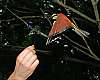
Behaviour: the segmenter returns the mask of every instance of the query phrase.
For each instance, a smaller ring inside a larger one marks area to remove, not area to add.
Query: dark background
[[[9,75],[13,72],[17,55],[26,47],[30,45],[35,44],[37,49],[45,50],[47,46],[46,47],[46,42],[47,38],[39,34],[38,35],[36,31],[34,31],[34,34],[30,35],[28,35],[31,30],[31,28],[35,28],[35,29],[40,31],[47,35],[48,35],[49,32],[52,26],[52,24],[54,20],[51,18],[50,18],[52,14],[56,14],[61,12],[70,17],[74,19],[79,27],[80,28],[90,33],[93,41],[96,42],[95,46],[90,43],[92,47],[95,47],[95,49],[92,49],[96,51],[96,55],[100,56],[99,53],[100,53],[99,48],[100,50],[100,35],[98,32],[98,25],[91,22],[86,19],[85,19],[68,9],[67,10],[67,11],[61,6],[55,3],[51,0],[0,0],[0,9],[2,10],[0,13],[0,57],[0,77],[1,79],[8,78]],[[57,58],[43,54],[39,53],[38,55],[40,62],[40,64],[35,72],[30,79],[36,80],[40,79],[41,80],[99,80],[100,78],[100,66],[99,62],[91,59],[88,60],[91,62],[93,61],[95,63],[91,63],[92,65],[85,64],[71,61],[65,61],[65,63],[61,63],[61,60],[58,60],[58,55]],[[93,8],[90,0],[67,0],[65,4],[70,6],[90,17],[95,20],[95,17]],[[23,18],[29,26],[26,25],[9,11],[7,8],[8,8],[19,17],[25,17]],[[98,3],[98,8],[100,14],[100,0]],[[39,17],[32,18],[34,17],[25,18],[27,16],[39,16]],[[44,12],[44,13],[40,10],[42,9]],[[50,22],[49,22],[47,18],[49,18]],[[60,54],[59,50],[57,53]],[[65,2],[63,0],[61,1]],[[46,15],[43,14],[46,13]],[[53,7],[50,6],[52,5]]]

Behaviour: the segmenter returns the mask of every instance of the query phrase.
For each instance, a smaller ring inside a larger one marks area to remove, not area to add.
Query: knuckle
[[[33,50],[33,54],[37,53],[35,52],[37,51]]]
[[[34,44],[33,46],[32,44],[32,48],[35,48]]]
[[[35,55],[33,55],[34,59],[37,59],[37,55],[33,54]]]
[[[29,66],[30,65],[25,64],[24,65],[28,70]]]
[[[30,51],[30,48],[28,47],[29,48],[25,48],[24,51]]]
[[[35,48],[32,46],[28,46],[30,47],[25,48],[31,50]]]
[[[38,59],[37,60],[38,65],[40,63]]]
[[[31,46],[28,47],[23,50],[27,50],[29,51],[33,48]]]
[[[17,58],[17,61],[22,61],[22,59],[19,55]]]
[[[20,64],[25,65],[25,62],[24,61],[20,61]]]
[[[31,51],[27,54],[31,56],[32,54],[33,56],[33,52]]]
[[[22,66],[26,68],[29,68],[29,65],[24,62],[21,62]]]

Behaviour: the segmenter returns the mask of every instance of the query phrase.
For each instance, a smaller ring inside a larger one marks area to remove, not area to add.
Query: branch
[[[96,0],[96,4],[98,4],[99,0]]]
[[[64,0],[64,5],[66,5],[66,0]]]
[[[10,10],[10,9],[6,7],[7,10],[16,17],[21,21],[27,26],[30,26],[26,23],[28,22],[26,22],[21,18]],[[34,31],[43,36],[47,38],[48,36],[45,34],[41,32],[40,31],[33,28],[32,27],[32,31]]]
[[[52,25],[52,24],[48,17],[47,17],[45,13],[42,9],[41,7],[40,9],[44,16],[44,18],[46,18],[50,25],[51,27]]]
[[[32,18],[44,18],[41,16],[23,16],[19,18],[25,19]],[[17,19],[15,18],[10,18],[12,19],[0,20],[3,21],[12,21]]]
[[[96,19],[97,24],[98,22],[99,33],[100,31],[100,22],[99,13],[97,7],[97,1],[100,1],[98,0],[94,1],[96,0],[91,0],[93,6]]]
[[[62,6],[62,7],[67,8],[71,10],[82,17],[92,22],[92,23],[96,23],[97,22],[93,19],[89,17],[77,10],[67,5],[65,5],[61,2],[57,0],[58,1],[54,0],[54,2]]]

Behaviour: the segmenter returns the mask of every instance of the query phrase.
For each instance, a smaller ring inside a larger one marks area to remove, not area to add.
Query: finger
[[[32,57],[36,58],[35,57],[34,54],[35,56],[35,50],[34,52],[32,51],[28,53],[27,54],[23,59],[22,62],[24,64],[28,63],[28,60],[29,62]],[[37,59],[37,56],[36,57]]]
[[[39,60],[38,59],[36,60],[35,61],[30,68],[31,70],[32,68],[33,72],[39,63]]]
[[[28,67],[29,67],[37,60],[37,56],[35,55],[33,55],[26,64],[27,66]]]
[[[33,45],[32,46],[35,50],[35,46]]]
[[[26,53],[28,53],[34,49],[34,47],[30,46],[26,48],[18,55],[18,57],[17,58],[21,60],[28,54]]]

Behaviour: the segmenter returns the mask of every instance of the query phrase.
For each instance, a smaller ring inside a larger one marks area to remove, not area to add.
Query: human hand
[[[32,74],[39,63],[39,59],[38,61],[37,57],[35,53],[37,52],[33,49],[35,49],[34,46],[30,46],[26,48],[18,55],[16,62],[15,70],[14,71],[8,80],[25,80]]]

